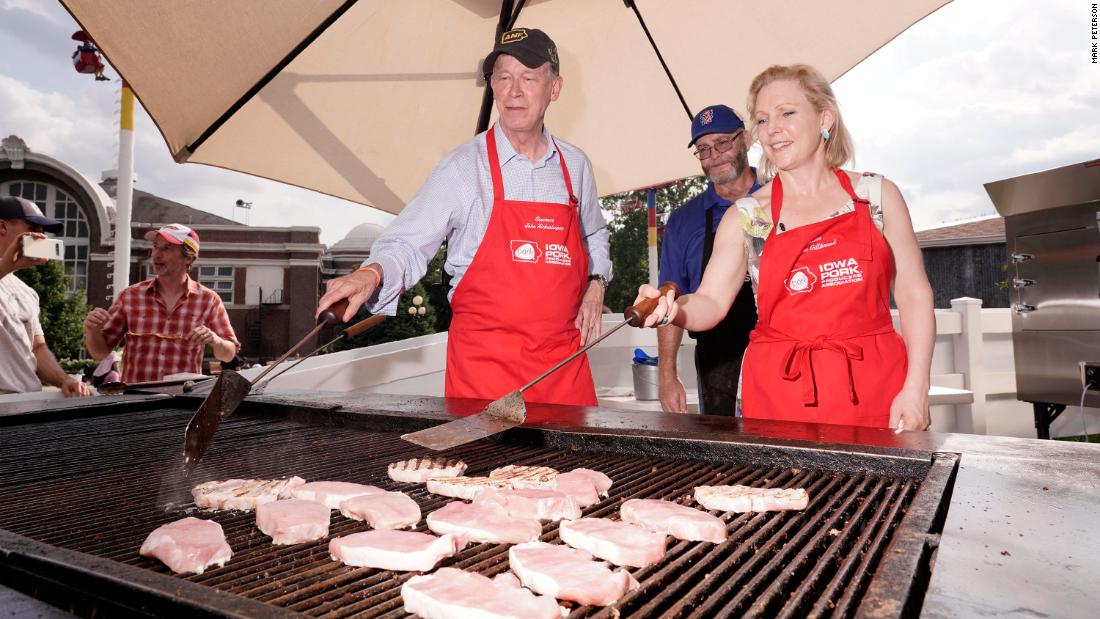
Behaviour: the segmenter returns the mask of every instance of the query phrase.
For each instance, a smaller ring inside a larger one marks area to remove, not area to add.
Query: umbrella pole
[[[493,45],[504,32],[512,29],[526,1],[521,0],[514,6],[513,0],[502,0],[502,5]],[[487,130],[491,113],[493,99],[491,87],[487,78],[475,132],[475,136]]]
[[[694,117],[669,68],[655,42],[638,9],[634,0],[624,0],[624,3],[633,10],[640,24],[656,55],[684,109],[690,120]]]

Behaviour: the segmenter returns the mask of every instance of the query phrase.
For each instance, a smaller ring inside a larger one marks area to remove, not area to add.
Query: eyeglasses
[[[692,153],[700,160],[705,160],[719,153],[727,152],[732,149],[734,145],[740,138],[744,130],[740,129],[733,136],[726,138],[721,138],[717,140],[710,146],[705,146],[699,147]]]

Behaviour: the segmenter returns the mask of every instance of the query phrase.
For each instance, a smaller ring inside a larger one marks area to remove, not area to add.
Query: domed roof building
[[[324,255],[324,266],[322,271],[325,280],[348,273],[360,267],[362,263],[370,257],[371,247],[383,230],[383,226],[373,223],[361,223],[349,231],[345,237],[327,249]]]

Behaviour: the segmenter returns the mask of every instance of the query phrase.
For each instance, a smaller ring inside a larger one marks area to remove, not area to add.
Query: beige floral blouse
[[[755,293],[758,286],[760,258],[762,254],[765,241],[771,232],[774,224],[771,220],[770,204],[762,206],[752,195],[735,201],[745,235],[745,244],[748,266],[748,272]],[[883,232],[883,215],[881,203],[881,191],[883,176],[866,172],[853,187],[857,196],[868,200],[872,219],[879,231]],[[827,218],[833,218],[855,210],[854,203],[850,198],[847,203]]]

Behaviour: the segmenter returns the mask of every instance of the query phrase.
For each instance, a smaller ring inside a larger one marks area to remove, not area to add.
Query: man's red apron
[[[856,196],[847,173],[835,170],[838,179],[855,203],[855,211],[777,234],[774,227],[763,248],[757,294],[759,321],[751,335],[743,376],[743,413],[746,418],[778,419],[880,427],[888,427],[890,405],[902,387],[908,366],[904,342],[894,329],[889,310],[890,285],[894,272],[893,260],[884,237],[874,227],[867,201]],[[779,175],[773,181],[771,214],[773,222],[780,222],[783,194]]]
[[[448,340],[445,396],[496,399],[522,386],[578,349],[580,334],[575,324],[588,274],[588,260],[579,227],[578,205],[563,155],[558,152],[570,204],[506,200],[493,128],[486,135],[489,168],[493,177],[494,203],[486,233],[472,262],[457,286],[451,302],[453,314]],[[586,355],[582,355],[523,393],[527,402],[584,405],[596,405],[593,380]]]

